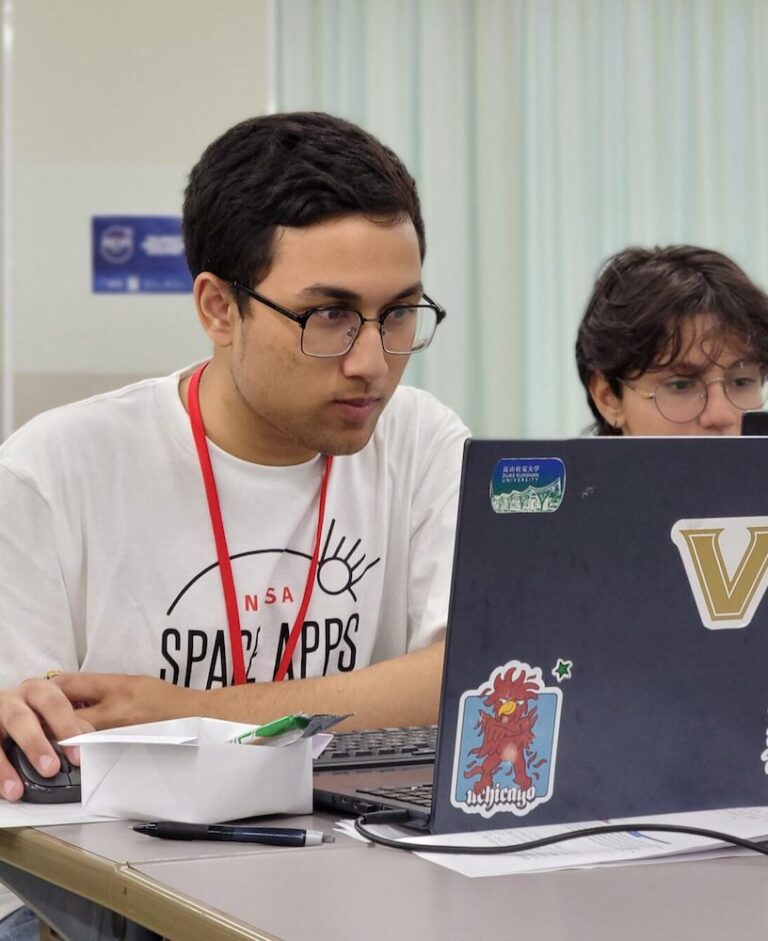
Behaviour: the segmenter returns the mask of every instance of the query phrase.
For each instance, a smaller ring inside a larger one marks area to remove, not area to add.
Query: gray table
[[[543,939],[644,941],[657,938],[698,941],[764,941],[768,927],[768,858],[745,856],[690,863],[671,863],[470,880],[404,852],[367,846],[337,834],[336,844],[300,850],[254,847],[246,844],[176,843],[139,836],[123,822],[0,832],[0,858],[94,901],[175,941],[215,941],[234,938],[291,941],[439,939],[534,937]],[[329,829],[330,817],[295,818],[296,825]]]

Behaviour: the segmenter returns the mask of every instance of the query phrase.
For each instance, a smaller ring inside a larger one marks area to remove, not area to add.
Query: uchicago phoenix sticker
[[[541,668],[514,660],[494,670],[486,684],[462,694],[459,704],[458,724],[451,790],[451,804],[467,813],[476,813],[488,818],[500,812],[511,812],[521,817],[551,798],[553,792],[562,695],[560,688],[544,686]]]

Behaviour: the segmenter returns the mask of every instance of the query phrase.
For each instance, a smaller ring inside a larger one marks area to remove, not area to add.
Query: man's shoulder
[[[469,431],[457,414],[427,391],[412,386],[399,386],[384,411],[369,446],[392,456],[409,453],[425,456],[436,447],[451,447],[462,442],[469,435]]]
[[[133,432],[147,433],[146,417],[156,406],[158,399],[174,380],[174,376],[141,380],[125,386],[53,408],[36,415],[11,435],[0,449],[0,460],[7,462],[52,452],[64,447],[70,450],[101,440],[107,435],[130,437]]]
[[[463,424],[455,412],[426,390],[411,386],[401,385],[396,390],[382,416],[379,426],[384,432],[403,422],[417,422],[429,427],[452,426],[464,428]]]

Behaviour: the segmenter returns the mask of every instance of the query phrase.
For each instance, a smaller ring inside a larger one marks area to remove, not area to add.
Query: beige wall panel
[[[11,0],[13,26],[10,165],[6,188],[13,261],[4,312],[9,322],[10,358],[16,378],[7,386],[14,394],[13,424],[17,426],[41,408],[97,392],[135,377],[166,373],[205,356],[209,347],[196,319],[190,295],[108,295],[91,293],[90,225],[92,215],[126,214],[179,215],[188,172],[207,144],[236,121],[269,110],[269,10],[266,0],[134,0],[66,0]]]
[[[20,426],[40,412],[124,386],[149,377],[141,374],[99,373],[51,373],[17,373],[14,377],[13,389],[14,393],[16,426]]]

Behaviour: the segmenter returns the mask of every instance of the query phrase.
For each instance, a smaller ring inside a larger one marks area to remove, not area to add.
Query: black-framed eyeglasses
[[[725,370],[723,376],[706,380],[699,377],[680,375],[670,377],[657,384],[652,392],[639,389],[624,380],[619,380],[624,386],[647,400],[653,400],[657,409],[662,416],[673,423],[684,423],[695,420],[704,412],[708,401],[708,387],[713,383],[722,383],[723,390],[729,402],[740,411],[759,410],[766,401],[766,368],[758,363],[745,361],[737,363]]]
[[[301,351],[307,355],[322,358],[338,357],[347,353],[352,347],[365,322],[378,323],[382,345],[385,352],[396,355],[406,355],[426,349],[432,340],[438,325],[446,316],[445,309],[424,294],[425,303],[411,304],[396,304],[386,308],[377,318],[366,318],[359,311],[336,305],[317,307],[298,313],[278,304],[238,281],[232,281],[231,286],[298,324],[301,329]]]

